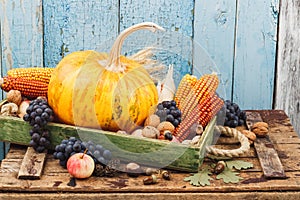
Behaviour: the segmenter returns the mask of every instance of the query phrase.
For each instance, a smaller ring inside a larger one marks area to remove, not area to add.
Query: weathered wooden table
[[[1,163],[0,184],[0,199],[53,199],[57,198],[62,199],[78,198],[97,199],[167,199],[221,199],[230,198],[231,200],[238,199],[300,199],[300,140],[297,134],[294,130],[289,119],[283,111],[275,110],[269,111],[259,111],[263,120],[269,124],[270,128],[269,138],[272,141],[282,163],[287,177],[286,179],[266,179],[263,175],[262,169],[253,146],[249,153],[243,157],[239,159],[253,163],[254,167],[252,169],[242,170],[240,176],[244,178],[237,184],[226,184],[219,180],[212,180],[210,186],[200,187],[191,186],[188,182],[182,180],[190,174],[173,172],[171,181],[161,180],[156,185],[143,185],[142,180],[146,176],[141,176],[137,178],[130,178],[125,173],[113,178],[93,177],[86,180],[76,180],[77,185],[73,187],[67,185],[70,180],[70,176],[67,171],[58,165],[58,161],[53,159],[52,155],[48,155],[41,180],[23,180],[17,179],[18,170],[27,148],[20,146],[12,146],[6,157]],[[219,147],[227,148],[234,147],[234,144],[219,144]]]

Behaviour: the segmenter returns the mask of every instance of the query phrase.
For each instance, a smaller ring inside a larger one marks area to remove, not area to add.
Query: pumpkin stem
[[[115,41],[110,52],[106,69],[113,72],[123,72],[126,70],[126,66],[123,66],[121,62],[120,63],[121,48],[126,37],[132,33],[138,30],[145,29],[147,29],[153,32],[157,31],[155,30],[160,30],[164,31],[164,29],[158,25],[154,23],[150,22],[144,22],[132,26],[128,28],[121,32]]]

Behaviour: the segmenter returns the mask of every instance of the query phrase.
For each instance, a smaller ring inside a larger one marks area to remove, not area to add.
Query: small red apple
[[[95,165],[92,157],[84,153],[76,153],[69,158],[67,162],[67,169],[68,171],[73,177],[81,179],[87,178],[91,176],[94,170]]]

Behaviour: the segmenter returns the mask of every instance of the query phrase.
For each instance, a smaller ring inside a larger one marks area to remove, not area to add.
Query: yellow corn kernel
[[[182,79],[179,84],[178,87],[177,92],[176,90],[175,98],[174,98],[176,102],[178,108],[181,109],[181,104],[187,96],[188,94],[191,90],[195,84],[197,80],[197,77],[189,74],[186,74]]]
[[[210,96],[215,93],[216,90],[218,86],[219,82],[218,76],[214,73],[210,74],[207,74],[202,76],[196,83],[185,99],[182,103],[182,118],[185,118],[188,113],[195,108],[198,103],[200,103],[205,100],[208,96]]]
[[[16,68],[9,70],[8,69],[7,75],[11,77],[20,78],[24,78],[30,80],[32,80],[41,81],[45,83],[49,83],[54,68],[48,68],[36,67],[33,67],[29,68]]]

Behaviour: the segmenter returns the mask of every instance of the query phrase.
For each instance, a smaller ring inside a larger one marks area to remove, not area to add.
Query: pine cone
[[[106,171],[104,166],[101,164],[97,163],[96,165],[95,163],[95,166],[93,174],[94,176],[101,177],[105,176],[106,172],[104,171]]]
[[[105,175],[108,177],[112,177],[116,175],[118,171],[119,170],[117,170],[120,165],[120,160],[116,159],[111,159],[113,160],[110,160],[105,168]]]

